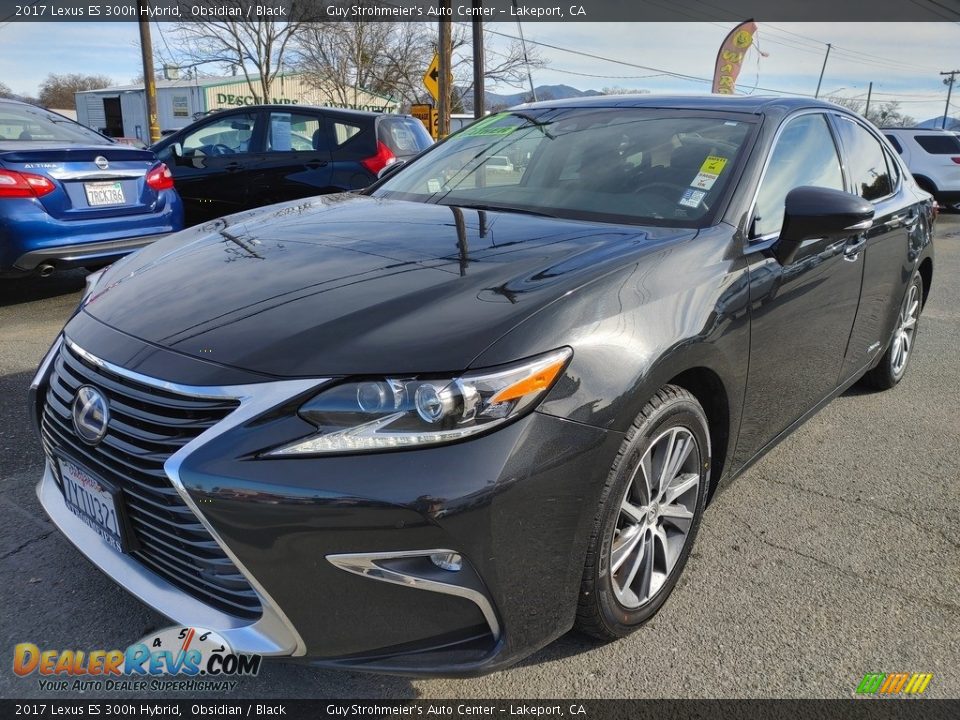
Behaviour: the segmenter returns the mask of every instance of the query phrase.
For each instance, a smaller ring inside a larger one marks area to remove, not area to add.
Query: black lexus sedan
[[[490,116],[428,150],[360,195],[327,195],[221,218],[154,244],[98,275],[33,380],[31,400],[48,458],[38,495],[53,521],[86,556],[131,593],[177,622],[216,630],[236,651],[306,658],[327,666],[405,673],[470,674],[506,667],[574,627],[604,639],[633,632],[660,609],[678,582],[710,496],[857,380],[891,389],[906,372],[933,272],[932,204],[873,125],[839,107],[809,99],[644,96],[539,102]],[[514,168],[487,172],[487,159],[505,157]]]

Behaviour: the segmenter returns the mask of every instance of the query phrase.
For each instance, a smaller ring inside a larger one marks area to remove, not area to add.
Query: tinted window
[[[109,144],[109,141],[100,135],[64,117],[34,106],[0,103],[0,141],[54,141],[68,143],[82,143]]]
[[[838,122],[838,126],[848,163],[848,169],[853,191],[868,200],[876,200],[892,193],[893,186],[884,155],[883,148],[879,141],[861,125],[841,117]]]
[[[891,135],[885,135],[885,136],[897,152],[897,153],[902,155],[903,149],[899,141],[895,136]]]
[[[416,154],[433,144],[432,139],[420,121],[413,118],[403,117],[382,117],[379,122],[379,138],[397,156],[408,156]]]
[[[786,196],[792,189],[802,186],[813,186],[844,190],[842,174],[836,147],[825,117],[821,114],[808,114],[789,121],[783,130],[772,153],[758,194],[754,217],[753,236],[760,237],[779,232],[783,223]]]
[[[187,134],[182,143],[184,157],[219,155],[248,152],[255,124],[255,113],[245,113],[222,117]]]
[[[436,204],[478,206],[494,209],[535,211],[559,217],[691,227],[703,226],[718,207],[726,189],[735,180],[737,162],[753,125],[742,118],[716,113],[691,113],[643,108],[559,108],[522,110],[491,115],[458,132],[414,164],[389,178],[374,194]]]
[[[321,129],[321,121],[319,116],[294,113],[276,112],[270,112],[270,124],[267,135],[267,150],[272,152],[295,151],[309,151],[327,148]]]
[[[332,122],[333,138],[334,145],[338,147],[345,144],[359,134],[362,129],[359,125],[350,123],[340,120],[336,120]]]
[[[952,135],[916,135],[915,140],[925,151],[931,154],[938,154],[947,155],[960,154],[960,139]]]

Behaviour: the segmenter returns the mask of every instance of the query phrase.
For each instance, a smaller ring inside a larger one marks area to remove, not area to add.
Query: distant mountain
[[[941,129],[943,121],[943,116],[939,116],[922,122],[917,123],[916,127],[923,128],[930,128]],[[945,130],[960,131],[960,119],[957,118],[947,117]]]
[[[593,89],[584,91],[570,86],[562,85],[547,85],[535,86],[537,100],[562,99],[602,95],[602,93]],[[531,99],[531,93],[527,91],[510,94],[502,94],[486,91],[485,98],[487,109],[491,109],[495,107],[508,107],[522,103]],[[473,110],[473,94],[465,89],[461,89],[462,104],[467,112]]]

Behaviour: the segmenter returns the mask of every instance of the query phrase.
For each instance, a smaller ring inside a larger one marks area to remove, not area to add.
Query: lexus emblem
[[[109,162],[105,157],[101,156],[97,156],[94,160],[95,165],[101,170],[105,170],[109,168]]]
[[[100,442],[106,434],[109,420],[109,411],[106,399],[98,389],[85,384],[78,389],[72,407],[72,418],[75,431],[84,442],[94,445]]]

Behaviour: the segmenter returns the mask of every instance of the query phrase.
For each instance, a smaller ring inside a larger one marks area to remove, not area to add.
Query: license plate
[[[121,205],[126,202],[120,182],[102,182],[100,183],[86,183],[84,184],[88,205],[92,207],[100,206]]]
[[[69,461],[58,459],[66,505],[71,511],[119,552],[124,552],[126,548],[123,532],[123,524],[117,503],[117,491],[105,483]]]

